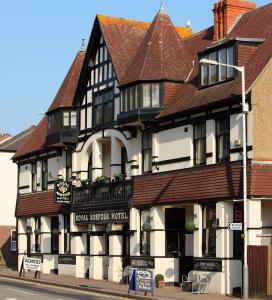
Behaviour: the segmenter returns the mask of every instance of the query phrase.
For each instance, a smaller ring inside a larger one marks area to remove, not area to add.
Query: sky
[[[84,38],[88,41],[96,14],[121,17],[129,19],[151,22],[160,7],[160,0],[70,0],[0,0],[0,131],[14,135],[29,127],[38,123],[54,98],[75,56],[81,45],[81,39]],[[192,22],[193,33],[213,25],[212,7],[216,0],[164,0],[163,5],[175,26],[186,26],[188,20]],[[269,0],[256,0],[257,6],[261,6],[270,2]]]

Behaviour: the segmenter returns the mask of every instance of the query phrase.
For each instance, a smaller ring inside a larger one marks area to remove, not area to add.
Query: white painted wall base
[[[111,281],[116,282],[120,282],[122,278],[122,258],[120,257],[110,257],[109,259],[108,276],[108,280]]]

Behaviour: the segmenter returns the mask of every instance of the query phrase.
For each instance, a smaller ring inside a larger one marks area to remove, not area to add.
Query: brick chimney
[[[218,40],[223,38],[227,36],[229,30],[240,15],[242,14],[253,10],[256,9],[256,3],[251,2],[247,1],[237,0],[220,0],[220,2],[214,4],[214,10],[213,8],[214,16],[214,40]]]

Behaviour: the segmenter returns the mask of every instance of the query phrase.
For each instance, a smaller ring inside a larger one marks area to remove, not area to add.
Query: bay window
[[[194,161],[195,165],[201,165],[206,164],[206,123],[202,123],[200,124],[196,124],[194,127]]]
[[[124,112],[136,109],[149,108],[158,108],[162,106],[161,103],[161,87],[160,83],[145,83],[143,84],[138,85],[130,87],[129,87],[122,91],[121,98],[121,111]]]
[[[63,114],[63,127],[66,127],[73,128],[77,126],[77,112],[75,111],[64,111]]]
[[[229,148],[230,150],[230,121],[229,117],[228,117],[216,120],[216,142],[217,158],[217,162],[221,162],[230,160],[229,159],[230,153]]]
[[[218,65],[214,65],[210,64],[212,65],[202,65],[201,68],[201,86],[205,86],[212,85],[219,82],[223,82],[235,76],[234,68]],[[200,57],[200,59],[207,59],[219,62],[219,63],[224,64],[234,65],[235,63],[234,54],[235,56],[234,46],[230,46],[222,49],[217,50],[205,55]]]
[[[202,243],[202,252],[203,256],[208,257],[215,257],[216,255],[216,229],[217,225],[216,212],[216,204],[209,204],[207,205],[203,205],[202,214],[203,214],[203,218]]]

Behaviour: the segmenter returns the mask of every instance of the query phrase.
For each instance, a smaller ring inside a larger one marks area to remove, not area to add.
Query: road
[[[44,285],[38,284],[33,284],[16,280],[0,278],[0,300],[63,300],[119,300],[123,300],[128,299],[115,296],[110,296],[91,292],[77,291],[69,289],[64,288],[52,287]]]

